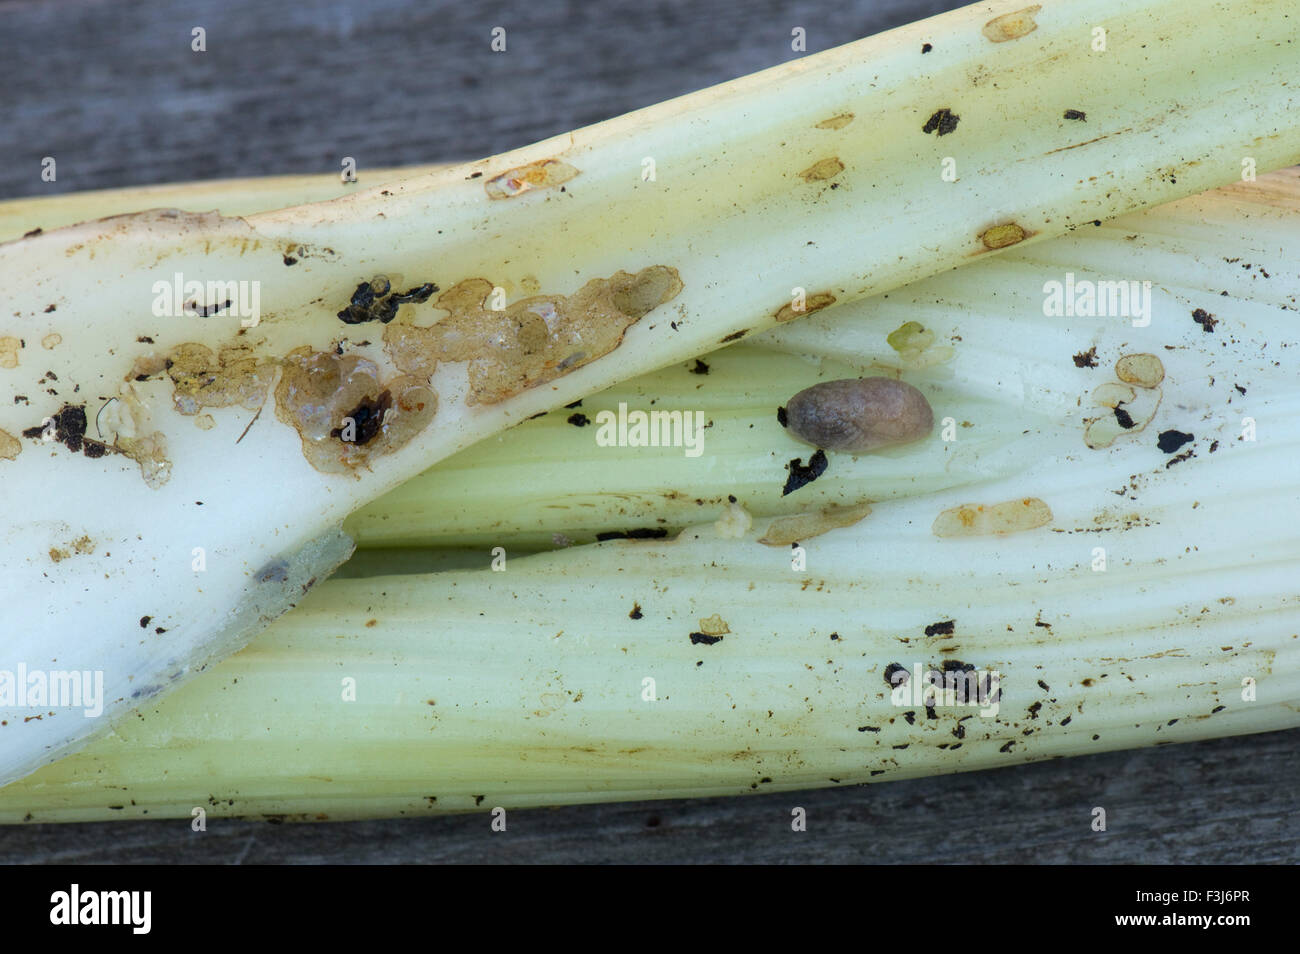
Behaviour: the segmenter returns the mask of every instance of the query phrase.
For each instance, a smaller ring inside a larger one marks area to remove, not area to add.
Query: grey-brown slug
[[[782,421],[792,435],[803,442],[825,450],[857,454],[917,440],[928,435],[933,428],[933,412],[926,397],[913,386],[891,378],[873,377],[827,381],[814,385],[795,394],[786,405]]]

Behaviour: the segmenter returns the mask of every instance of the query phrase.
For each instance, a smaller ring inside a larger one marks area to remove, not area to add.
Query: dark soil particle
[[[565,409],[574,409],[582,406],[582,399],[576,401],[569,404],[564,405]]]
[[[890,663],[884,671],[884,682],[893,689],[895,682],[893,677],[896,672],[903,672],[903,678],[899,680],[899,684],[905,684],[910,679],[907,668],[897,663]]]
[[[952,132],[957,128],[960,117],[952,112],[949,108],[943,108],[934,112],[922,127],[922,132],[927,134],[932,133],[942,136]]]
[[[1089,367],[1089,368],[1098,366],[1096,351],[1096,347],[1094,346],[1084,352],[1073,355],[1073,360],[1076,367],[1082,368]]]
[[[1067,109],[1064,113],[1064,119],[1071,120],[1086,121],[1086,113],[1076,109]]]
[[[1167,430],[1159,434],[1157,447],[1164,453],[1172,454],[1184,445],[1194,439],[1194,435],[1174,430]]]
[[[352,295],[348,307],[338,313],[337,317],[346,323],[351,324],[361,323],[373,320],[374,316],[370,313],[375,301],[375,295],[369,282],[360,282]]]
[[[776,415],[779,425],[784,428],[788,426],[788,420],[786,407],[782,406],[778,407]]]
[[[571,415],[566,419],[568,424],[578,427],[584,427],[590,423],[590,419],[584,414],[579,412]]]
[[[728,335],[721,339],[719,343],[728,343],[743,338],[748,333],[748,329],[743,329]]]
[[[147,628],[148,624],[152,621],[152,616],[145,615],[140,618],[139,624],[141,628]]]
[[[642,619],[643,615],[641,607],[639,603],[635,603],[632,609],[628,614],[630,619],[637,620]]]
[[[53,417],[55,427],[54,439],[68,447],[73,452],[83,451],[84,436],[87,428],[87,420],[84,406],[64,405]],[[34,439],[40,439],[44,431],[44,424],[22,430],[22,436]],[[98,446],[96,451],[88,452],[88,456],[101,457],[104,445],[95,442]]]
[[[654,539],[665,538],[668,533],[667,528],[639,528],[627,531],[607,531],[596,534],[596,541],[603,541],[617,539]]]
[[[389,300],[396,304],[415,303],[425,303],[433,293],[439,290],[437,285],[432,283],[424,283],[403,293],[391,295]]]
[[[355,432],[352,441],[348,442],[363,446],[377,435],[382,427],[385,414],[392,406],[391,391],[385,390],[375,399],[365,398],[344,417],[353,419]],[[343,427],[330,430],[330,436],[344,441]]]
[[[1126,429],[1130,429],[1134,427],[1135,423],[1129,413],[1121,406],[1114,407],[1114,414],[1119,425]]]
[[[695,359],[694,366],[689,369],[690,373],[702,375],[707,375],[710,370],[710,366],[704,362],[698,359]]]
[[[782,492],[783,497],[816,480],[827,470],[828,462],[825,452],[819,449],[809,458],[808,464],[804,465],[801,458],[792,459],[788,465],[789,475]]]
[[[283,264],[286,266],[292,266],[297,264],[298,260],[297,258],[286,254],[283,257]]]
[[[952,635],[955,630],[955,620],[948,620],[930,624],[926,626],[924,632],[927,637],[938,635]]]
[[[713,645],[721,641],[724,637],[720,635],[710,635],[699,632],[692,632],[690,635],[690,642],[694,644]]]
[[[87,427],[87,419],[84,406],[75,406],[65,405],[55,417],[56,429],[56,438],[73,451],[80,450]]]
[[[350,300],[348,307],[336,314],[338,318],[348,324],[358,324],[376,320],[386,324],[396,317],[399,305],[406,303],[424,303],[439,289],[435,283],[424,283],[403,293],[391,293],[386,278],[359,283]]]
[[[931,43],[924,43],[921,50],[921,54],[926,54],[932,51],[933,47]]]
[[[1201,326],[1204,332],[1208,333],[1212,333],[1217,325],[1218,321],[1213,315],[1200,308],[1196,308],[1192,313],[1193,320]]]
[[[200,317],[208,317],[231,307],[233,303],[230,299],[226,299],[224,302],[201,306],[195,305],[194,311]]]

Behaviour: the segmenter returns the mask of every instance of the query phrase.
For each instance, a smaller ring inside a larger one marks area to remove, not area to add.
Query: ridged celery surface
[[[1092,386],[1113,380],[1114,359],[1099,350],[1095,367],[1077,367],[1073,357],[1091,349],[1101,324],[1127,325],[1126,318],[1045,318],[1043,284],[1073,274],[1078,284],[1135,277],[1151,282],[1152,334],[1176,332],[1191,343],[1156,349],[1164,362],[1179,362],[1189,346],[1219,348],[1229,323],[1207,333],[1191,316],[1197,307],[1240,315],[1237,327],[1277,327],[1259,339],[1285,368],[1290,351],[1280,351],[1296,307],[1295,271],[1291,263],[1300,229],[1298,172],[1286,170],[1243,184],[1079,230],[1065,237],[912,285],[848,308],[835,308],[704,358],[638,377],[459,453],[354,513],[344,525],[361,550],[398,547],[555,548],[555,539],[590,542],[596,533],[658,526],[677,530],[723,513],[728,495],[736,495],[755,516],[772,516],[802,506],[852,505],[864,498],[887,500],[955,487],[1019,471],[1026,461],[1016,423],[1074,410],[1082,417],[1097,413],[1087,398]],[[901,375],[913,384],[924,382],[939,416],[947,406],[958,422],[960,440],[855,457],[838,456],[826,475],[788,499],[781,496],[790,459],[810,452],[776,423],[776,407],[813,382],[860,374]],[[595,420],[623,403],[634,409],[701,410],[706,421],[703,459],[686,456],[682,447],[598,447]],[[888,339],[911,322],[922,324],[933,344],[910,362]],[[1005,415],[1008,388],[1023,398],[1013,420]],[[1254,394],[1234,398],[1247,409]],[[961,364],[941,358],[960,351]]]
[[[447,456],[525,419],[650,370],[680,362],[818,307],[854,301],[1002,250],[1239,179],[1244,165],[1267,171],[1300,160],[1294,69],[1300,23],[1289,0],[1098,0],[1025,6],[985,2],[508,153],[321,202],[239,217],[156,209],[47,231],[37,213],[19,239],[0,245],[0,278],[8,296],[0,334],[3,566],[0,588],[8,623],[0,669],[63,667],[104,673],[106,709],[99,719],[32,717],[27,705],[0,705],[0,782],[31,772],[243,644],[345,558],[351,545],[334,531],[344,516]]]
[[[120,725],[113,735],[0,791],[0,819],[11,821],[238,814],[327,819],[779,790],[886,780],[1300,725],[1300,525],[1300,395],[1291,358],[1300,341],[1300,177],[1288,172],[1152,210],[819,315],[705,359],[718,377],[675,369],[628,383],[614,394],[741,422],[687,465],[680,453],[641,457],[642,479],[608,463],[629,450],[601,447],[561,417],[531,421],[421,477],[425,494],[448,497],[461,468],[484,474],[484,488],[457,501],[480,517],[504,516],[498,537],[481,534],[480,569],[329,580],[245,650]],[[822,478],[780,498],[781,462],[798,453],[773,417],[792,390],[847,367],[899,376],[927,394],[938,424],[930,440],[858,459],[835,454]],[[734,495],[759,516],[748,530],[732,518],[690,527],[675,539],[600,543],[518,558],[530,535],[573,527],[569,516],[512,515],[507,504],[519,490],[563,500],[578,473],[594,475],[583,490],[614,524],[684,520],[701,505],[680,505],[664,493]],[[1045,285],[1071,274],[1076,283],[1104,278],[1152,281],[1149,320],[1044,315]],[[996,707],[892,698],[890,676],[899,670],[996,673]],[[830,504],[871,503],[859,522],[778,547],[760,542],[780,516]],[[395,495],[388,518],[418,526],[424,512]],[[602,503],[598,494],[631,487],[645,499]],[[438,544],[454,535],[435,522],[426,531]]]

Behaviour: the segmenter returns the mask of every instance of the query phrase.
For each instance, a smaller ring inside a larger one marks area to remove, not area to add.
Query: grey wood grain
[[[871,864],[1116,863],[1191,864],[1294,863],[1300,854],[1300,832],[1295,823],[1296,731],[1076,758],[960,775],[800,793],[604,805],[510,812],[505,832],[491,832],[489,814],[310,825],[211,820],[206,833],[192,833],[188,820],[34,826],[0,829],[0,862],[277,864],[282,863],[867,863]],[[807,809],[807,832],[794,833],[789,824],[794,805]],[[1106,809],[1107,831],[1092,831],[1093,807]]]
[[[475,159],[790,60],[790,29],[805,27],[811,53],[959,5],[941,0],[752,0],[636,0],[475,4],[318,0],[271,5],[247,0],[108,2],[104,0],[0,0],[0,81],[6,93],[0,117],[0,197],[258,174],[337,171],[342,156],[355,156],[360,167]],[[214,821],[204,835],[191,832],[186,821],[0,828],[0,862],[340,863],[357,862],[867,862],[1295,863],[1300,853],[1298,730],[1015,767],[989,772],[788,795],[593,806],[511,813],[507,833],[490,833],[485,815],[303,826]],[[791,832],[789,809],[808,808],[808,832]],[[492,27],[507,28],[507,53],[490,51]],[[1092,807],[1107,808],[1109,831],[1090,830]],[[58,181],[42,182],[41,157],[57,158]],[[207,53],[191,52],[191,29],[206,29]]]
[[[791,28],[804,27],[809,54],[960,5],[942,0],[871,0],[802,2],[689,0],[527,3],[513,0],[486,5],[400,0],[306,0],[270,5],[249,0],[102,2],[98,0],[23,0],[3,4],[0,79],[6,92],[0,198],[171,181],[282,173],[339,171],[341,156],[355,156],[359,168],[479,158],[791,60]],[[40,180],[40,159],[54,156],[59,176],[52,184]],[[506,28],[507,52],[492,52],[490,35],[497,25]],[[191,30],[206,30],[206,53],[191,51]]]

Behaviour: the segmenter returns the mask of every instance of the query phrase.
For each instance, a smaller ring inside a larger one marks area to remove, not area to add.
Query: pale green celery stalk
[[[858,308],[826,313],[774,336],[774,346],[847,358],[907,316],[941,331],[953,354],[906,376],[933,397],[936,415],[973,425],[913,446],[911,461],[926,490],[881,501],[858,524],[800,540],[799,550],[758,544],[766,518],[738,540],[705,523],[670,541],[616,541],[516,559],[491,569],[328,581],[245,651],[119,726],[115,735],[0,791],[0,821],[38,821],[220,814],[326,819],[782,790],[889,779],[1300,726],[1300,524],[1300,395],[1291,358],[1300,343],[1296,177],[1288,173],[1258,189],[1206,197],[1037,248],[1034,260],[996,261],[910,287],[870,306],[888,315],[875,329]],[[1045,317],[1042,287],[1066,271],[1155,282],[1153,320]],[[1106,448],[1084,446],[1085,418],[1115,415],[1090,403],[1095,387],[1114,383],[1118,358],[1154,354],[1165,377],[1130,401],[1136,423]],[[915,697],[890,699],[891,669],[940,669],[945,664],[998,675],[999,705],[927,705]],[[979,533],[953,537],[939,531],[951,511],[965,509]],[[994,504],[1040,501],[983,527]],[[1166,430],[1195,435],[1173,454],[1156,445]],[[966,476],[948,488],[933,484],[951,466]],[[1072,355],[1096,348],[1096,367],[1077,367]],[[1017,525],[1018,515],[1037,508],[1045,523]],[[1211,331],[1191,315],[1199,307],[1216,320]]]
[[[269,210],[339,198],[375,184],[427,176],[443,171],[448,164],[421,165],[358,170],[353,181],[344,181],[338,173],[301,174],[212,180],[95,190],[11,199],[0,202],[0,243],[19,239],[36,228],[46,231],[106,217],[131,214],[146,208],[173,208],[198,213],[216,210],[227,216],[245,216]]]
[[[789,437],[776,421],[777,406],[797,391],[817,381],[857,375],[856,368],[842,361],[796,359],[743,343],[707,356],[708,375],[693,372],[694,361],[642,376],[585,399],[580,407],[558,409],[459,453],[348,517],[344,528],[361,549],[403,547],[476,547],[482,562],[493,545],[534,551],[593,541],[596,533],[650,528],[677,531],[725,511],[728,495],[740,498],[754,515],[769,515],[818,504],[861,504],[866,487],[874,500],[960,482],[966,472],[916,474],[915,448],[899,448],[864,459],[841,458],[830,476],[786,499],[781,496],[790,458],[807,458],[814,450]],[[605,412],[616,416],[622,403],[625,412],[672,411],[688,414],[698,453],[688,446],[645,447],[604,445]]]
[[[1097,368],[1077,368],[1073,358],[1093,346],[1100,319],[1044,318],[1042,282],[1074,274],[1076,281],[1151,280],[1152,322],[1172,335],[1155,350],[1171,367],[1186,362],[1178,353],[1206,334],[1190,315],[1199,306],[1222,317],[1226,308],[1253,327],[1259,310],[1295,308],[1294,260],[1300,205],[1296,170],[1282,170],[1257,181],[1168,204],[936,277],[860,303],[835,307],[706,357],[707,375],[692,373],[693,362],[644,375],[586,399],[580,408],[556,410],[447,459],[351,515],[345,525],[360,549],[477,547],[477,562],[486,564],[495,545],[513,552],[549,549],[565,542],[590,542],[598,532],[662,526],[673,531],[722,514],[732,494],[756,517],[911,496],[1012,474],[1024,466],[1024,437],[999,425],[1008,387],[1021,402],[1017,419],[1026,425],[1069,411],[1096,413],[1087,398],[1092,386],[1113,379],[1114,354],[1099,353]],[[775,410],[797,391],[819,381],[863,374],[897,376],[926,390],[938,417],[953,415],[958,440],[900,447],[856,458],[838,454],[823,478],[783,498],[789,460],[806,459],[812,450],[779,427]],[[631,410],[697,411],[708,421],[701,458],[687,457],[683,448],[598,446],[596,421],[601,411],[616,411],[621,402]],[[934,343],[914,357],[890,345],[890,335],[912,321],[922,324]],[[576,412],[592,421],[583,428],[567,423]],[[948,361],[960,349],[966,361]]]
[[[985,488],[992,499],[1042,492],[1057,513],[1052,528],[1001,538],[938,540],[928,530],[937,508],[965,499],[953,493],[883,505],[863,523],[807,542],[807,571],[791,572],[789,553],[699,530],[671,543],[607,543],[511,561],[505,571],[329,581],[244,651],[80,752],[0,791],[0,821],[188,817],[196,807],[211,814],[336,819],[629,799],[736,794],[893,779],[1291,726],[1300,723],[1300,647],[1294,583],[1300,564],[1300,532],[1276,515],[1295,507],[1295,437],[1213,461],[1189,460],[1183,475],[1148,489],[1141,513],[1153,526],[1097,525],[1114,467],[1137,466],[1105,455],[1074,465],[1060,458],[1036,461],[1031,474]],[[886,667],[938,666],[948,659],[999,672],[1003,695],[996,719],[975,710],[890,704]],[[692,644],[690,634],[718,613],[730,631],[715,645]],[[1094,546],[1107,547],[1112,565],[1102,574],[1090,569]],[[953,619],[953,635],[925,636],[927,626]],[[1241,682],[1256,679],[1257,701],[1243,702]],[[356,680],[356,702],[341,699],[349,679]]]
[[[0,703],[0,782],[50,761],[241,645],[335,567],[350,547],[335,531],[344,516],[443,458],[530,416],[774,325],[803,289],[812,303],[852,301],[978,258],[1011,242],[1047,239],[1082,221],[1114,216],[1238,179],[1244,162],[1271,169],[1300,159],[1300,116],[1292,83],[1300,24],[1289,0],[1099,0],[1023,8],[1018,0],[976,5],[498,156],[322,202],[239,217],[154,210],[37,233],[0,245],[0,282],[7,294],[0,332],[0,466],[5,484],[0,599],[8,615],[0,671],[59,666],[104,673],[106,708],[100,719],[32,718],[28,705]],[[383,275],[397,292],[438,284],[440,298],[404,304],[388,325],[373,312],[338,319],[356,288]],[[373,416],[385,392],[393,399],[374,440],[349,440],[347,421]],[[81,453],[81,414],[97,452]],[[1087,110],[1087,124],[1063,118],[1069,107]]]

